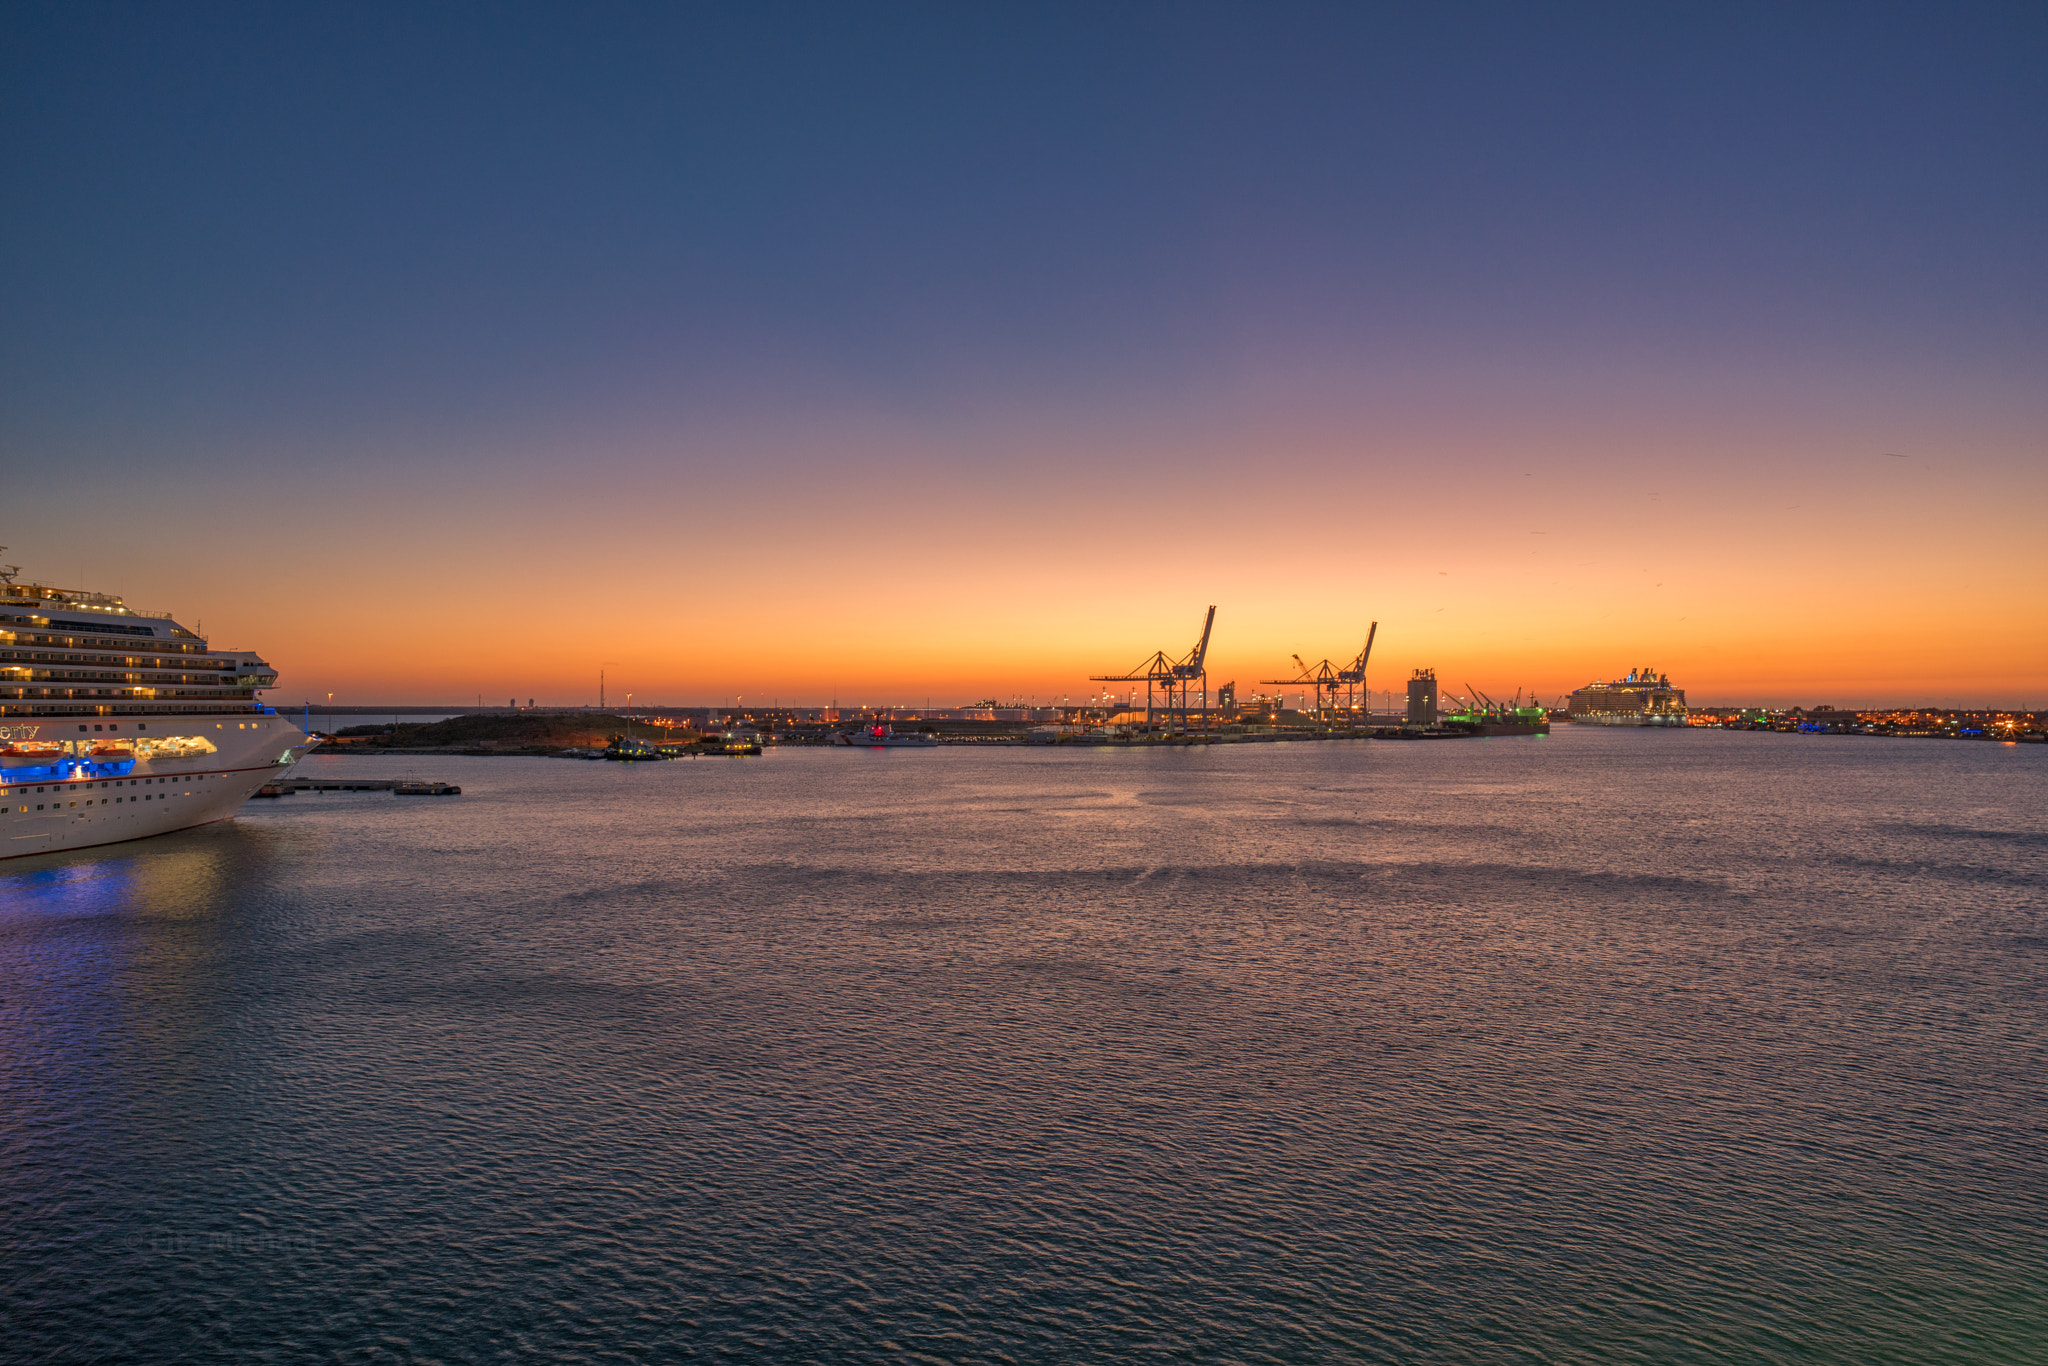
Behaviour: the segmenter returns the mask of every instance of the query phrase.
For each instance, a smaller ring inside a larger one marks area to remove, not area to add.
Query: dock
[[[289,796],[301,791],[387,791],[404,796],[441,796],[462,794],[459,786],[440,782],[390,779],[359,779],[347,780],[325,779],[286,779],[279,782],[264,785],[254,795],[258,797],[275,798]]]

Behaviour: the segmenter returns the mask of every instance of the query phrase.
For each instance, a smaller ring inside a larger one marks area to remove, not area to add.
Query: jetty
[[[258,797],[273,798],[289,796],[301,791],[386,791],[403,796],[436,796],[461,795],[461,788],[456,785],[432,781],[388,779],[286,779],[262,786],[254,795]]]

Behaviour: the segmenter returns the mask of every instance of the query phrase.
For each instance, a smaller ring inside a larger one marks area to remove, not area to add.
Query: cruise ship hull
[[[1682,712],[1623,712],[1605,713],[1583,712],[1570,714],[1568,718],[1574,724],[1603,726],[1668,728],[1683,727],[1688,724],[1687,714]]]
[[[318,743],[282,716],[244,711],[224,714],[123,714],[112,710],[89,716],[0,717],[0,859],[61,852],[157,836],[230,817],[261,787],[278,779]]]

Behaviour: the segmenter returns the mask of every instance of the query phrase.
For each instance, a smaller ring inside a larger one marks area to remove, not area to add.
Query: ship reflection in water
[[[2048,794],[2035,748],[1880,741],[1788,751],[1772,734],[1563,727],[1541,744],[941,749],[898,764],[784,746],[746,764],[436,758],[461,801],[404,803],[379,793],[322,792],[114,851],[24,860],[0,870],[0,1218],[8,1231],[8,1354],[22,1360],[347,1356],[721,1356],[746,1360],[2027,1360],[2048,1337],[2039,1110],[2048,1088],[2041,895],[2048,882]],[[403,778],[412,759],[313,756],[300,772]]]

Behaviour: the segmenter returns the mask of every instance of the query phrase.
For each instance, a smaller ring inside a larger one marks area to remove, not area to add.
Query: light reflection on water
[[[0,1167],[14,1354],[368,1353],[459,1358],[617,1353],[793,1358],[1775,1359],[2020,1360],[2044,1341],[2043,996],[2048,793],[2041,752],[1928,741],[1568,730],[1543,741],[1267,746],[1197,751],[796,751],[659,765],[404,758],[311,760],[339,774],[451,778],[460,799],[305,793],[177,837],[0,867]]]

